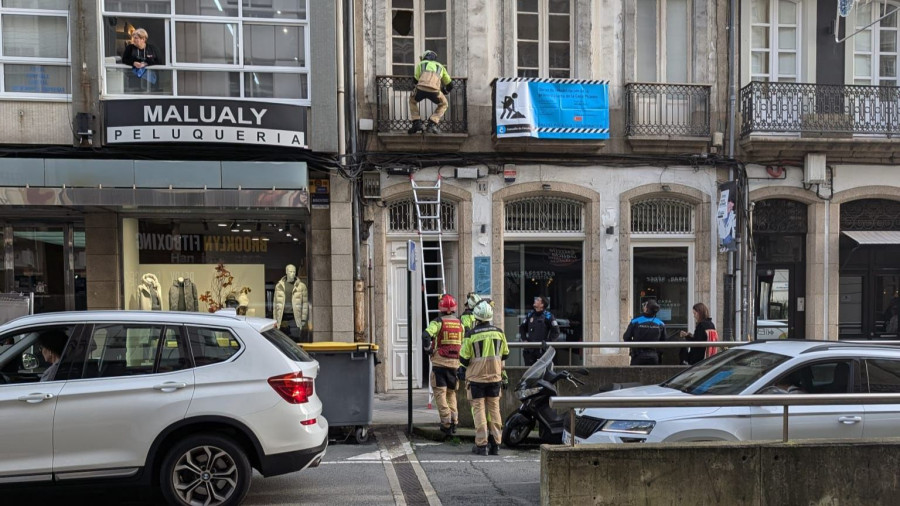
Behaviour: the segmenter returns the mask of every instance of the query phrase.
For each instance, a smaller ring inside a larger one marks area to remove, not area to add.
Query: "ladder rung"
[[[439,266],[444,264],[441,262],[424,262],[423,265],[428,266]]]
[[[441,247],[437,246],[432,247],[430,246],[426,247],[422,247],[421,249],[424,251],[434,251],[441,250]]]

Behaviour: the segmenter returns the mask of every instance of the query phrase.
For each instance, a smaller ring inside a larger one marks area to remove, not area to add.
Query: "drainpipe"
[[[822,296],[823,304],[823,313],[822,311],[823,324],[822,339],[831,340],[829,329],[829,276],[830,268],[829,264],[830,232],[830,210],[831,200],[826,200],[825,203],[824,229],[825,235],[823,243],[824,247],[823,261],[824,265],[823,274],[823,292]],[[807,311],[809,305],[807,303]]]
[[[727,116],[728,124],[728,157],[733,160],[735,152],[736,91],[735,53],[736,49],[735,36],[735,16],[737,8],[737,0],[730,0],[727,25],[728,37],[728,58],[727,73],[729,96]],[[734,270],[737,264],[734,252],[728,252],[727,275],[732,278],[733,308],[726,308],[728,319],[733,322],[732,328],[734,332],[733,338],[738,341],[742,335],[741,322],[742,293],[743,281],[737,277],[742,272]],[[729,180],[735,181],[735,170],[732,166],[729,170]],[[745,238],[739,236],[738,249],[745,247]],[[741,229],[741,236],[745,235]]]
[[[356,162],[356,156],[359,152],[358,143],[356,86],[354,25],[355,21],[354,0],[343,0],[343,15],[344,41],[347,57],[344,65],[346,93],[345,98],[347,102],[345,110],[347,118],[345,125],[349,142],[349,156],[345,159],[350,161],[350,172],[354,174],[350,181],[351,187],[354,278],[354,342],[366,342],[365,330],[366,326],[365,307],[365,285],[362,275],[362,266],[363,258],[360,247],[360,228],[362,221],[359,190],[360,175]]]

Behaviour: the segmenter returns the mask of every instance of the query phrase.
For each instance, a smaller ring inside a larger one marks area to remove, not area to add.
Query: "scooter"
[[[502,440],[507,447],[515,447],[523,442],[537,424],[542,442],[552,444],[561,444],[565,418],[549,406],[549,398],[558,395],[556,383],[564,379],[569,381],[577,387],[585,384],[567,371],[554,372],[553,368],[554,348],[549,346],[540,359],[525,372],[515,391],[516,396],[522,403],[517,412],[508,417],[504,425]],[[584,368],[573,371],[580,375],[587,375],[588,371]]]

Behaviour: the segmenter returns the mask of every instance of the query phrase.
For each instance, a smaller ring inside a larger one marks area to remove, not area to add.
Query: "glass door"
[[[692,331],[690,317],[693,303],[691,295],[689,271],[689,247],[633,247],[633,315],[641,315],[641,306],[648,300],[655,299],[661,307],[657,317],[665,323],[668,337],[677,336],[680,330]]]

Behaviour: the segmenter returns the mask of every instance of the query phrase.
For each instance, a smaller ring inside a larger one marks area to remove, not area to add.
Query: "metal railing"
[[[900,403],[900,393],[876,394],[855,393],[853,394],[771,394],[749,395],[718,395],[663,397],[659,396],[637,397],[579,397],[567,396],[551,397],[549,402],[552,408],[569,410],[571,445],[575,446],[575,409],[582,408],[609,407],[622,408],[681,407],[733,407],[756,406],[783,406],[782,441],[787,442],[789,433],[789,406],[835,405],[848,404],[889,404]]]
[[[818,134],[868,134],[891,135],[900,133],[900,88],[888,86],[848,85],[833,85],[800,83],[752,82],[740,90],[742,123],[741,128],[742,137],[757,132],[801,133]]]
[[[627,342],[575,342],[559,341],[546,343],[557,350],[568,350],[568,363],[559,365],[582,365],[573,361],[573,350],[597,348],[648,348],[671,349],[697,347],[710,348],[726,348],[748,344],[748,342],[740,341],[697,342],[693,341]],[[526,349],[539,349],[544,345],[540,342],[509,341],[508,346],[511,350]],[[558,352],[557,357],[561,356]]]
[[[415,118],[410,118],[409,105],[409,99],[415,88],[415,82],[412,76],[376,76],[375,82],[376,88],[376,131],[382,133],[406,133]],[[452,78],[452,91],[446,95],[449,106],[439,126],[440,133],[467,133],[468,116],[467,111],[467,78]],[[430,100],[422,100],[419,104],[421,114],[426,120],[436,107]]]
[[[694,84],[638,83],[629,83],[625,85],[626,136],[649,135],[666,135],[700,137],[710,136],[710,106],[711,86]]]

